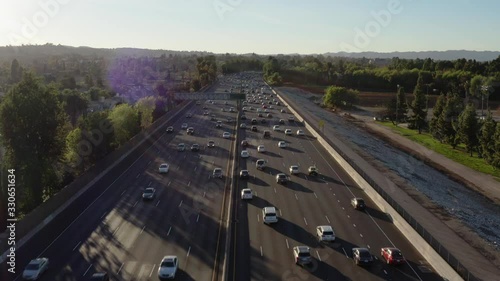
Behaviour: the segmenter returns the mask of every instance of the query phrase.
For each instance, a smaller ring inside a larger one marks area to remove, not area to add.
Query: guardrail
[[[461,264],[459,260],[455,257],[434,237],[420,224],[416,218],[412,216],[397,202],[373,179],[335,143],[330,140],[313,122],[309,122],[299,113],[292,108],[288,102],[273,89],[272,90],[283,103],[288,105],[289,109],[300,121],[304,123],[305,127],[312,132],[319,141],[332,155],[364,190],[377,205],[391,215],[395,225],[420,252],[425,258],[432,262],[434,269],[446,280],[457,280],[478,281],[482,280],[475,276]]]

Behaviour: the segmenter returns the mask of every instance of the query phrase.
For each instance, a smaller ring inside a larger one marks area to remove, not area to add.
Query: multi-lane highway
[[[257,108],[263,111],[262,104],[278,98],[267,89],[267,95],[247,94],[258,102],[238,105],[233,101],[202,102],[192,106],[163,128],[161,136],[137,159],[92,189],[92,196],[84,195],[78,202],[85,205],[77,218],[69,220],[59,218],[57,227],[47,228],[36,235],[17,252],[17,275],[2,275],[19,281],[22,268],[33,258],[40,256],[50,258],[50,269],[40,280],[88,280],[94,272],[108,272],[113,280],[157,280],[157,270],[163,255],[175,255],[180,259],[176,280],[222,280],[222,270],[227,269],[227,280],[426,280],[442,280],[432,268],[392,224],[389,218],[370,201],[343,170],[300,123],[288,120],[289,110],[282,105],[267,105],[271,118],[264,111],[259,118]],[[397,267],[386,264],[380,257],[380,248],[390,246],[400,248],[408,263]],[[241,81],[233,77],[227,77],[215,88],[216,92],[239,91],[241,83],[260,87],[263,80],[248,76],[248,81]],[[352,247],[367,247],[376,258],[374,264],[368,268],[355,266],[351,252]],[[295,265],[292,248],[299,245],[310,246],[313,263],[307,266]],[[336,241],[328,244],[318,242],[315,228],[320,225],[331,225],[336,233]],[[233,211],[225,268],[221,264],[226,239],[225,220],[220,214],[229,208]],[[264,225],[261,210],[267,206],[277,207],[279,221],[272,225]],[[364,197],[368,206],[365,211],[354,210],[349,201],[354,197]],[[236,185],[232,185],[232,170],[247,169],[251,175],[249,179],[234,178]],[[141,196],[144,188],[155,187],[156,193],[152,201],[143,201]],[[277,184],[274,176],[281,172],[288,174],[291,180],[285,185]],[[244,201],[239,197],[242,188],[251,188],[254,194],[253,199]],[[256,170],[256,159],[266,159],[267,167],[264,171]],[[307,174],[307,168],[312,165],[319,169],[320,175],[313,178]],[[222,168],[223,179],[210,177],[214,168]],[[158,167],[163,163],[169,164],[169,173],[158,174]],[[189,135],[181,127],[183,123],[194,128],[194,135]],[[299,165],[299,175],[290,175],[290,165]],[[280,124],[282,131],[273,131],[272,126],[278,124],[279,119],[284,119],[286,123]],[[250,131],[252,117],[257,119],[257,131]],[[250,158],[241,158],[239,154],[244,148],[250,152]],[[191,151],[190,146],[196,142],[202,148],[198,151]],[[186,151],[177,151],[178,143],[186,143]],[[290,144],[287,148],[278,148],[278,140]],[[240,140],[248,140],[249,147],[241,148]],[[271,131],[271,138],[263,138],[263,130]],[[264,145],[266,152],[257,152],[257,145]],[[297,129],[305,131],[305,136],[296,136]],[[292,135],[284,135],[283,129],[292,129]],[[206,147],[209,140],[215,141],[215,147]],[[167,126],[173,126],[174,132],[166,133]],[[230,132],[230,138],[222,138],[223,132]],[[236,157],[236,169],[232,165],[231,157]],[[233,194],[231,202],[226,202],[229,192]],[[247,129],[238,128],[241,123],[247,123]],[[234,146],[238,147],[236,155],[231,156]],[[221,127],[216,127],[216,120],[222,121]],[[237,112],[227,112],[232,106]],[[241,115],[248,118],[241,121]]]
[[[65,221],[58,233],[46,229],[35,236],[17,252],[17,275],[5,274],[9,279],[20,280],[21,271],[30,259],[40,256],[50,258],[50,268],[40,280],[88,280],[94,272],[108,272],[113,280],[158,280],[157,272],[160,261],[166,255],[177,255],[179,260],[178,280],[213,280],[222,268],[215,265],[218,242],[224,242],[225,236],[220,228],[223,195],[228,177],[229,155],[233,144],[235,122],[224,122],[221,129],[215,127],[210,115],[204,115],[204,111],[208,111],[220,120],[236,119],[236,113],[220,112],[219,106],[204,102],[200,105],[193,106],[176,121],[166,125],[175,127],[173,133],[164,132],[158,140],[128,167],[111,176],[113,180],[109,184],[100,186],[95,192],[100,193],[95,200],[87,201],[83,212],[74,221]],[[148,187],[156,188],[154,200],[142,201],[142,191]],[[215,166],[223,169],[224,179],[209,178]],[[180,127],[183,122],[196,129],[193,135],[189,135]],[[168,163],[170,167],[168,174],[159,174],[158,169],[161,163]],[[176,150],[179,143],[186,143],[187,149],[183,153]],[[193,152],[189,149],[194,142],[200,145],[200,151]],[[230,132],[232,136],[229,140],[222,138],[222,132]],[[215,141],[215,147],[206,147],[209,140]],[[186,117],[188,112],[192,114],[191,118]]]
[[[248,139],[250,157],[239,161],[239,168],[249,170],[251,176],[249,180],[238,179],[236,195],[242,188],[250,188],[254,193],[253,199],[244,201],[236,196],[234,201],[235,207],[232,252],[232,263],[229,269],[229,280],[410,280],[442,280],[422,257],[391,223],[388,217],[370,201],[343,170],[311,136],[306,130],[306,136],[300,137],[295,134],[298,129],[305,130],[301,123],[294,122],[278,123],[279,119],[287,120],[290,114],[280,112],[281,106],[274,105],[274,109],[268,109],[273,117],[268,119],[266,124],[259,123],[257,132],[240,129],[240,139]],[[380,257],[380,247],[394,246],[399,248],[408,261],[407,265],[397,267],[388,265]],[[376,259],[372,267],[364,268],[354,265],[351,252],[353,247],[368,247]],[[310,246],[313,263],[309,266],[302,267],[295,264],[292,248],[299,245]],[[329,244],[319,243],[315,233],[318,225],[332,225],[337,237],[336,241]],[[265,225],[262,220],[262,207],[271,206],[278,208],[279,221],[272,225]],[[368,207],[365,211],[358,211],[351,206],[350,201],[354,197],[365,197]],[[280,172],[288,174],[291,180],[286,185],[276,184],[275,175]],[[262,107],[260,100],[257,104],[247,104],[254,109],[243,112],[248,119],[257,118],[256,108]],[[307,168],[311,165],[316,165],[320,172],[319,178],[307,176]],[[256,170],[255,161],[262,158],[267,160],[268,168],[264,171]],[[272,131],[272,126],[279,124],[282,129],[291,128],[294,135],[288,136],[282,132]],[[289,170],[290,165],[300,165],[300,175],[290,175]],[[281,139],[289,143],[289,148],[279,148],[277,144]],[[263,138],[263,130],[271,130],[272,138]],[[265,146],[267,152],[259,153],[256,148],[261,144]],[[276,97],[268,95],[263,95],[271,100]],[[263,102],[269,102],[264,97]]]

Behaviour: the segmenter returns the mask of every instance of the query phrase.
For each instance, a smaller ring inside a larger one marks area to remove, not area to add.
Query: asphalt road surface
[[[114,280],[158,280],[157,273],[159,263],[164,255],[177,255],[179,259],[179,269],[176,280],[212,280],[217,246],[219,241],[224,242],[224,236],[219,240],[219,223],[222,206],[222,198],[229,164],[228,160],[232,139],[222,139],[222,132],[226,131],[234,135],[235,122],[223,124],[223,128],[216,129],[210,115],[203,114],[206,109],[223,121],[228,117],[237,118],[235,113],[221,112],[217,105],[203,103],[188,110],[194,115],[190,118],[183,116],[170,125],[174,127],[174,133],[163,133],[160,138],[131,165],[117,174],[109,175],[108,184],[99,186],[93,199],[85,200],[85,195],[79,201],[84,207],[80,215],[72,221],[59,220],[39,233],[17,252],[17,271],[15,275],[5,273],[5,262],[2,266],[6,280],[21,280],[22,269],[32,259],[38,256],[50,258],[50,269],[39,280],[88,280],[94,272],[108,272]],[[142,190],[148,187],[156,188],[156,197],[150,201],[142,201]],[[224,179],[209,178],[215,166],[224,170]],[[166,174],[158,174],[158,168],[161,163],[168,163],[171,170]],[[181,130],[181,123],[187,123],[195,129],[194,135],[187,135],[186,130]],[[177,145],[182,142],[188,146],[185,152],[177,152]],[[202,149],[198,152],[192,152],[189,148],[194,143],[198,143]],[[216,147],[207,148],[208,139],[215,140]],[[77,206],[72,206],[65,214],[78,210]]]

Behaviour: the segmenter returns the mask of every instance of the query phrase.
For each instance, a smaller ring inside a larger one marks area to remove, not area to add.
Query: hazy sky
[[[390,52],[395,51],[456,50],[500,50],[500,0],[289,0],[0,0],[0,45],[41,44],[49,43],[67,45],[111,48],[118,47],[131,47],[155,49],[208,51],[219,53],[248,53],[253,52],[261,54],[290,53],[300,53],[304,54],[345,51],[355,52],[364,51]]]

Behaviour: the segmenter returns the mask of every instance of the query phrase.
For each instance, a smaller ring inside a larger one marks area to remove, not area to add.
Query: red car
[[[384,247],[386,248],[381,248],[381,255],[384,260],[385,258],[386,263],[389,264],[396,265],[403,264],[406,262],[400,250],[396,248],[388,247]]]
[[[263,105],[262,108],[266,109],[268,107],[265,105]]]

